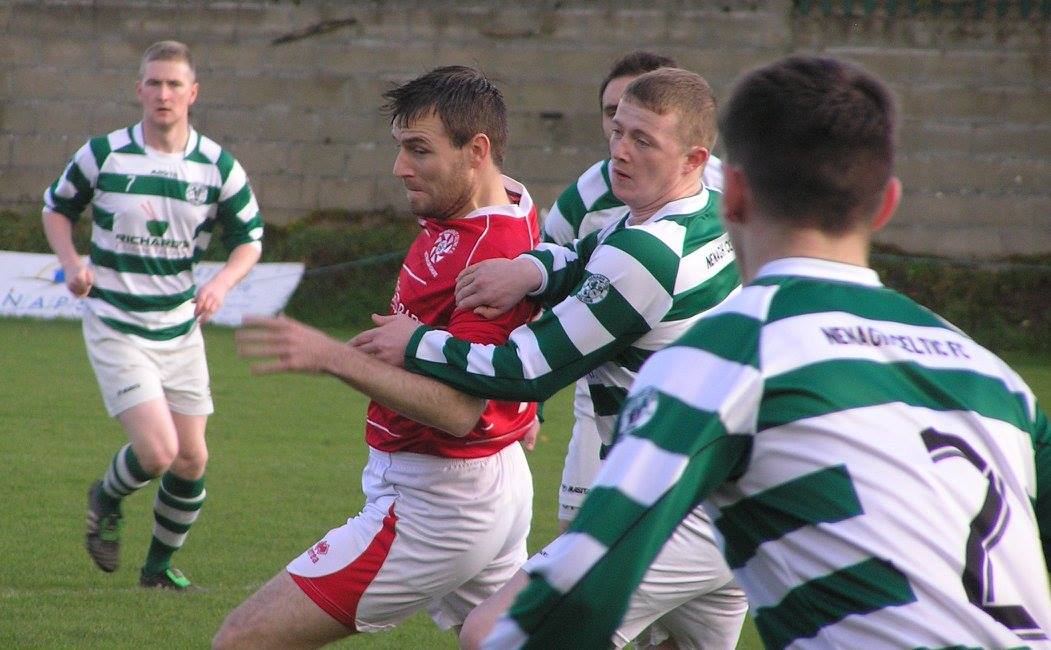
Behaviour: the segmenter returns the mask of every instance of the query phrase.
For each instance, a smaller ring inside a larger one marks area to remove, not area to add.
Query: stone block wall
[[[159,0],[0,0],[0,210],[37,211],[42,191],[86,138],[135,122],[142,115],[133,94],[139,56],[150,43],[169,37],[184,41],[194,49],[202,91],[192,116],[195,126],[233,151],[248,171],[268,221],[284,224],[326,207],[362,210],[390,207],[407,216],[402,190],[391,174],[394,152],[387,121],[378,113],[382,91],[440,64],[467,64],[479,67],[501,84],[510,107],[511,139],[505,172],[527,183],[538,205],[547,206],[577,174],[603,155],[596,87],[614,58],[635,48],[665,52],[710,80],[718,97],[725,97],[739,73],[791,52],[825,53],[856,61],[883,75],[898,95],[903,117],[899,171],[907,191],[898,217],[879,238],[909,251],[978,258],[1051,252],[1051,41],[1043,14],[971,17],[862,11],[802,14],[791,0],[698,1],[654,0],[645,4],[618,0],[436,1],[239,0],[166,2]]]

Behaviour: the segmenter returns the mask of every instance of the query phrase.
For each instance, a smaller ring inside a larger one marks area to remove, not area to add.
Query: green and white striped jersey
[[[145,145],[141,123],[91,140],[78,150],[64,172],[44,193],[45,210],[62,214],[75,222],[89,203],[93,213],[90,259],[95,271],[95,281],[85,305],[107,325],[119,331],[136,335],[159,346],[190,331],[194,324],[192,299],[196,293],[191,266],[208,247],[215,224],[222,224],[222,242],[229,251],[243,243],[261,247],[264,221],[242,166],[215,142],[191,129],[185,151],[174,154],[158,152]]]
[[[564,190],[544,218],[542,236],[544,242],[570,246],[575,240],[595,232],[628,215],[628,208],[613,194],[609,173],[610,158],[593,164],[571,185]],[[593,431],[594,409],[590,396],[587,377],[577,380],[574,395],[574,435],[595,435]],[[711,155],[702,173],[703,186],[721,192],[723,176],[721,160]],[[574,487],[583,488],[587,486],[581,485]]]
[[[1051,548],[1051,430],[1030,389],[1002,361],[932,313],[882,285],[870,269],[810,259],[782,259],[764,266],[757,280],[705,316],[679,341],[653,356],[640,373],[618,422],[618,438],[574,524],[545,562],[535,566],[530,585],[488,640],[489,647],[597,647],[608,640],[644,570],[685,514],[705,498],[728,562],[749,598],[755,623],[767,648],[1050,647],[1051,599],[1044,556]]]
[[[615,417],[640,366],[652,353],[677,339],[703,312],[720,303],[739,283],[731,245],[718,218],[719,193],[705,189],[696,195],[670,202],[645,222],[630,226],[627,217],[566,247],[545,243],[527,255],[539,266],[545,278],[538,295],[550,308],[537,320],[512,330],[507,344],[501,346],[473,344],[452,337],[450,333],[421,326],[413,333],[406,351],[405,367],[436,378],[465,392],[486,398],[522,401],[542,401],[580,377],[587,375],[600,435],[609,442]]]

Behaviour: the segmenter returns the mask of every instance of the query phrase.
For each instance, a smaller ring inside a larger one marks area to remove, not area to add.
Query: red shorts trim
[[[327,575],[311,578],[289,573],[293,580],[311,600],[327,613],[341,623],[356,632],[358,631],[355,623],[357,606],[362,595],[383,566],[396,536],[397,517],[392,503],[380,530],[362,553],[353,561],[338,571]],[[310,550],[316,552],[327,552],[327,543],[323,539]]]

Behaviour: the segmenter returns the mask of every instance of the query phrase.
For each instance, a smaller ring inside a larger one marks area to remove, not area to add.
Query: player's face
[[[613,119],[624,91],[628,84],[636,78],[635,76],[623,76],[612,79],[606,87],[602,94],[601,100],[602,120],[602,129],[608,143],[613,127]]]
[[[190,68],[184,61],[168,61],[159,60],[147,62],[143,75],[136,85],[136,92],[143,109],[143,119],[149,126],[165,131],[188,123],[189,110],[197,98],[198,85]]]
[[[392,128],[392,135],[398,144],[398,151],[393,170],[394,175],[401,180],[405,188],[412,212],[418,217],[441,220],[462,216],[467,210],[473,191],[467,148],[458,148],[453,145],[438,116],[432,113],[401,128],[395,124]]]
[[[679,197],[684,181],[684,170],[687,163],[685,150],[678,136],[678,117],[676,113],[660,115],[641,107],[629,100],[621,101],[615,116],[610,140],[611,162],[610,179],[614,195],[628,206],[636,214],[651,212],[669,201]]]

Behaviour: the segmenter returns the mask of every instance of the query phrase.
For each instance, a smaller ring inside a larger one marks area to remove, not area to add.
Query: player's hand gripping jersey
[[[706,310],[721,302],[739,283],[730,243],[718,219],[719,193],[704,189],[699,194],[670,202],[640,225],[630,225],[626,218],[574,243],[573,249],[545,243],[528,256],[541,267],[545,282],[538,293],[546,305],[554,305],[537,320],[514,329],[506,345],[472,343],[455,338],[452,334],[421,326],[413,334],[406,349],[405,367],[432,376],[469,393],[489,398],[542,400],[587,374],[599,432],[608,443],[615,417],[638,369],[648,356],[677,338]]]
[[[457,276],[467,266],[489,258],[513,258],[533,248],[539,242],[539,226],[535,207],[525,188],[506,176],[504,185],[515,204],[481,208],[462,218],[443,221],[420,219],[421,230],[405,258],[391,303],[392,312],[406,314],[422,323],[468,341],[487,344],[503,344],[514,328],[530,320],[536,312],[536,306],[525,301],[497,318],[489,320],[470,311],[456,309],[454,295]],[[474,430],[466,438],[458,438],[406,418],[375,402],[369,404],[365,438],[370,446],[383,451],[405,451],[450,457],[474,458],[490,455],[521,437],[535,416],[536,404],[518,401],[490,401]]]

